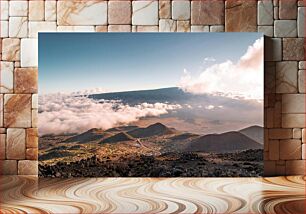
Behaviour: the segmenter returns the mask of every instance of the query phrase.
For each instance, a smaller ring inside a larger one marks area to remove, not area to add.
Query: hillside
[[[64,141],[66,143],[76,142],[81,143],[86,143],[94,141],[101,139],[106,138],[110,136],[111,136],[111,134],[107,132],[105,132],[101,129],[93,128],[95,129],[91,129],[81,134],[77,135],[74,136],[69,138]]]
[[[128,132],[127,133],[132,136],[136,138],[145,138],[154,136],[159,135],[157,136],[172,134],[175,132],[173,130],[160,123],[156,123],[144,128],[139,128],[132,130]]]
[[[132,137],[126,133],[125,132],[121,132],[119,133],[118,133],[112,136],[102,140],[100,143],[100,144],[103,143],[114,143],[128,141],[132,141],[134,140],[133,137]]]
[[[265,143],[264,142],[264,131],[263,127],[257,126],[252,126],[245,128],[239,131],[241,133],[245,135],[255,141],[261,144]]]
[[[228,133],[218,134],[211,134],[200,137],[192,141],[186,150],[190,152],[221,152],[219,153],[238,151],[238,150],[255,149],[261,149],[262,145],[251,139],[243,134],[242,134],[238,132],[226,132]]]

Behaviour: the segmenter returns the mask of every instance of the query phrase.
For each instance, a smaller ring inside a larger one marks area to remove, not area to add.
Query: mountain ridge
[[[262,148],[262,142],[258,142],[245,134],[246,130],[251,136],[259,136],[263,128],[259,126],[253,126],[247,127],[238,131],[232,131],[219,134],[198,135],[191,133],[178,131],[163,124],[158,122],[145,127],[131,126],[120,126],[105,130],[99,129],[91,129],[85,132],[67,139],[63,142],[70,143],[74,142],[82,144],[95,141],[99,141],[99,144],[110,143],[116,143],[130,141],[134,141],[137,139],[145,139],[149,142],[154,142],[159,139],[166,139],[174,146],[178,143],[186,142],[186,151],[191,152],[229,152],[248,149],[257,149]]]

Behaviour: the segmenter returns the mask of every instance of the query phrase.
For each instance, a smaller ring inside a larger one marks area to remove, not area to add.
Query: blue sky
[[[247,48],[255,42],[255,40],[261,38],[263,34],[255,33],[39,33],[39,93],[70,92],[95,88],[103,88],[109,91],[122,91],[137,90],[170,87],[176,86],[183,74],[184,68],[196,75],[200,74],[203,69],[213,63],[219,63],[227,60],[236,61],[246,52]],[[217,60],[214,62],[203,62],[206,57],[211,57]]]

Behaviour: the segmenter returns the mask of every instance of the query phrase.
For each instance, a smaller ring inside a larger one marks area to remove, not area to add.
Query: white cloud
[[[248,47],[248,49],[244,55],[240,59],[237,63],[228,60],[222,63],[212,65],[204,70],[199,77],[194,77],[184,68],[184,74],[181,78],[179,85],[184,91],[196,94],[201,94],[206,93],[242,99],[263,99],[263,38],[262,38],[255,41],[253,45]]]
[[[222,109],[223,109],[223,106],[221,105],[216,106],[214,105],[209,105],[204,107],[206,108],[205,109],[209,110]]]
[[[185,104],[183,105],[189,109],[192,109],[193,107],[189,104]]]
[[[213,105],[209,105],[205,107],[205,109],[210,110],[215,109],[215,106]]]
[[[97,94],[109,92],[106,89],[102,88],[93,88],[91,89],[86,89],[70,93],[73,95],[86,95]]]
[[[163,114],[166,114],[170,111],[181,108],[181,106],[177,104],[174,105],[162,103],[153,103],[155,104],[143,103],[138,105],[132,106],[127,105],[115,100],[94,100],[84,96],[75,96],[64,94],[50,94],[39,97],[39,118],[38,122],[40,135],[51,134],[76,133],[80,133],[92,128],[98,128],[107,129],[118,125],[127,124],[138,120],[141,118],[149,116],[159,116]]]
[[[207,62],[212,62],[216,61],[216,59],[212,57],[205,57],[204,59],[204,63]]]

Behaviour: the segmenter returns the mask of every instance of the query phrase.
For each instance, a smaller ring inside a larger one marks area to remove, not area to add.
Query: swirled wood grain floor
[[[281,213],[279,214],[291,213],[296,214],[301,213],[305,213],[305,177],[300,176],[267,178],[150,178],[82,178],[60,179],[39,179],[34,177],[16,176],[7,176],[0,178],[1,196],[1,212],[4,213],[270,213]]]

